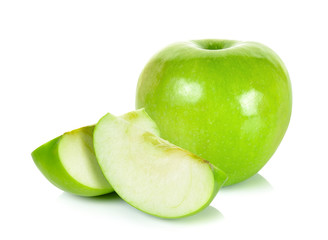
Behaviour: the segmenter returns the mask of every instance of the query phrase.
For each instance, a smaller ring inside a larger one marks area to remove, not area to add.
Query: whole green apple
[[[150,117],[157,123],[163,138],[202,157],[228,174],[228,180],[225,185],[231,185],[242,181],[257,173],[266,163],[274,153],[281,141],[287,129],[291,115],[292,103],[291,85],[286,67],[276,53],[269,48],[259,43],[227,40],[197,40],[173,44],[156,54],[148,63],[141,74],[137,85],[136,108],[145,108]]]

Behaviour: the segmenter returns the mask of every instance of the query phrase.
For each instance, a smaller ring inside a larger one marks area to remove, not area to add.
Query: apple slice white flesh
[[[128,203],[140,210],[155,216],[166,218],[177,218],[193,214],[208,206],[226,180],[226,175],[220,170],[201,158],[181,148],[176,146],[145,130],[137,127],[122,119],[107,113],[97,124],[94,133],[94,147],[98,162],[105,176],[112,186],[118,195]]]
[[[57,138],[52,140],[38,148],[31,154],[35,163],[47,179],[60,189],[75,194],[83,196],[95,196],[112,192],[113,189],[102,173],[95,156],[93,146],[93,134],[94,126],[88,126],[68,132]],[[126,120],[133,124],[159,135],[157,126],[142,108],[141,110],[130,112],[120,117]]]

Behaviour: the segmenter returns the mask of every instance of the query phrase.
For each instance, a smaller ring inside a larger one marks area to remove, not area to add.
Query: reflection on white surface
[[[196,214],[188,217],[177,219],[175,219],[171,220],[173,224],[177,224],[188,225],[193,224],[198,225],[203,224],[207,224],[218,221],[224,219],[224,217],[222,213],[214,207],[212,206],[208,206],[207,208]]]
[[[106,195],[95,197],[82,197],[63,192],[56,201],[60,204],[60,208],[64,211],[69,210],[76,214],[89,215],[99,218],[104,218],[109,221],[115,219],[116,222],[128,223],[135,225],[158,226],[158,224],[165,226],[166,225],[184,226],[197,225],[216,223],[224,219],[223,214],[215,207],[215,201],[223,202],[222,207],[224,207],[224,199],[229,198],[229,192],[240,195],[240,192],[245,192],[254,193],[254,191],[259,193],[265,191],[270,191],[273,189],[270,183],[263,177],[259,174],[257,174],[245,181],[234,185],[222,188],[215,200],[209,207],[194,215],[178,219],[163,219],[152,216],[136,209],[125,202],[115,193],[111,193]]]
[[[254,192],[272,191],[273,189],[272,185],[270,184],[268,180],[267,180],[262,176],[258,173],[246,180],[237,184],[232,185],[230,186],[224,187],[221,191],[225,192],[230,191],[234,191],[238,192],[243,191],[250,192]]]
[[[241,95],[239,99],[240,104],[242,108],[243,113],[245,116],[249,116],[256,115],[258,111],[258,105],[261,100],[262,100],[263,96],[264,95],[260,92],[254,89],[251,90]]]
[[[195,215],[177,219],[164,219],[152,216],[136,209],[128,204],[115,193],[112,193],[95,197],[82,197],[63,192],[58,198],[57,201],[63,209],[70,209],[70,211],[75,211],[76,213],[90,215],[90,214],[94,216],[108,218],[108,220],[116,219],[117,222],[129,222],[134,225],[152,225],[157,226],[158,224],[183,226],[207,224],[216,222],[224,218],[221,212],[214,207],[210,206]]]
[[[202,95],[202,90],[203,92],[201,85],[195,82],[188,82],[188,81],[184,79],[180,79],[176,81],[175,86],[175,90],[176,88],[179,95],[179,97],[183,97],[185,102],[186,101],[191,102],[191,103],[196,102],[199,100]]]

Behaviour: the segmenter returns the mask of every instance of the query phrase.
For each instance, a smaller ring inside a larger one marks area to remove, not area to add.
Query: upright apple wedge
[[[155,216],[166,218],[178,218],[193,214],[208,206],[226,180],[226,174],[201,158],[185,150],[170,143],[151,133],[139,128],[120,118],[107,114],[97,123],[94,133],[94,147],[98,162],[106,178],[111,184],[118,195],[128,203],[140,210]]]
[[[95,156],[93,146],[93,134],[94,126],[88,126],[63,134],[63,135],[52,140],[33,151],[32,158],[39,169],[48,180],[56,186],[64,191],[83,196],[96,196],[112,192],[113,189],[102,173]],[[131,112],[120,117],[134,125],[138,125],[139,127],[152,132],[157,135],[159,134],[157,126],[150,118],[143,109]]]

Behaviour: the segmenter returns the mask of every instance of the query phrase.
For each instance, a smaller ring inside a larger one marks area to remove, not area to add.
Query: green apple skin
[[[88,196],[86,197],[102,195],[113,192],[113,188],[108,184],[108,186],[100,189],[92,188],[81,183],[75,180],[67,171],[63,165],[60,159],[59,154],[59,143],[63,136],[62,135],[44,144],[32,152],[32,157],[35,163],[38,168],[47,179],[54,185],[60,189],[67,192],[82,196]],[[89,126],[82,128],[73,131],[83,131],[93,133],[94,126]]]
[[[138,80],[136,99],[136,109],[145,108],[150,117],[157,123],[163,138],[206,159],[224,171],[229,177],[226,186],[240,182],[257,173],[267,162],[277,149],[287,129],[290,120],[292,105],[292,98],[291,85],[286,67],[277,54],[269,48],[259,43],[209,39],[177,43],[169,46],[155,55],[145,67]]]

